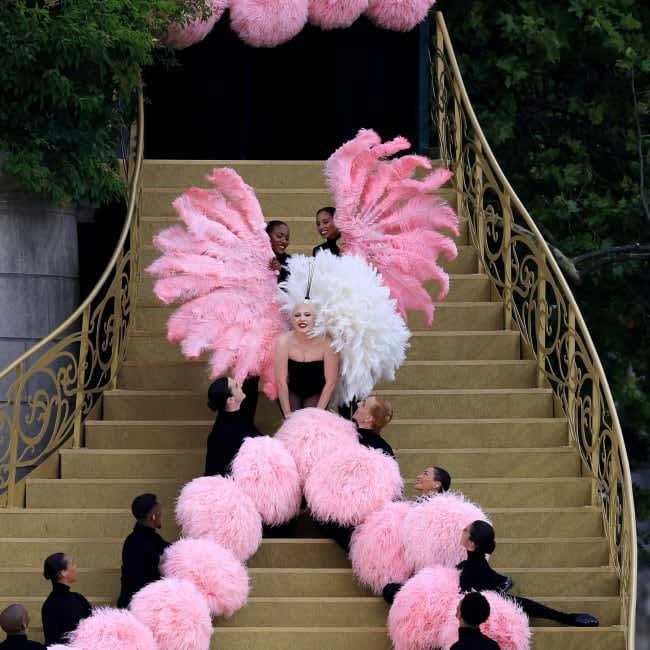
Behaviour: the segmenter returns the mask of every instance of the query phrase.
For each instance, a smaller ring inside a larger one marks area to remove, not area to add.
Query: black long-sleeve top
[[[478,628],[461,627],[459,630],[459,640],[451,646],[450,650],[500,650],[500,646],[493,640],[481,633]]]
[[[5,641],[0,643],[0,650],[46,650],[46,646],[38,642],[29,640],[25,634],[9,635]]]
[[[225,475],[229,472],[231,464],[245,438],[259,436],[260,434],[250,419],[248,414],[240,410],[232,412],[222,411],[218,414],[211,432],[208,438],[205,469],[205,476],[218,475]]]
[[[324,250],[330,252],[336,256],[340,256],[340,250],[337,243],[340,237],[340,233],[335,239],[331,240],[329,239],[319,245],[313,247],[312,256],[316,256],[319,252]]]
[[[133,595],[143,587],[159,579],[160,575],[159,565],[162,554],[170,544],[166,541],[152,528],[136,523],[134,529],[125,540],[122,551],[121,590],[117,603],[118,608],[127,608]]]
[[[372,430],[357,427],[359,438],[359,443],[366,447],[378,449],[391,456],[395,458],[395,454],[390,444],[377,433]]]
[[[69,586],[59,583],[54,583],[52,591],[43,604],[41,612],[45,643],[48,646],[56,644],[64,644],[66,634],[76,629],[79,622],[91,615],[92,609],[90,604],[83,595],[71,591]]]
[[[467,559],[458,564],[456,568],[460,570],[460,587],[461,591],[465,592],[473,590],[479,591],[488,590],[498,590],[503,587],[507,579],[506,577],[498,573],[491,568],[484,554],[477,551],[469,552],[468,550]]]

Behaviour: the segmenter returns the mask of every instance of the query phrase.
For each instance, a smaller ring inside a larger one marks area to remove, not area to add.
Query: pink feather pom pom
[[[369,586],[375,594],[380,594],[384,586],[391,582],[405,582],[411,575],[411,569],[405,558],[405,551],[401,537],[401,529],[406,515],[413,506],[410,502],[401,501],[386,504],[383,508],[369,515],[365,521],[355,528],[350,545],[350,558],[354,574],[362,584]]]
[[[230,15],[232,28],[244,42],[255,47],[273,47],[281,44],[296,36],[305,26],[308,16],[308,0],[230,0]]]
[[[397,461],[377,449],[371,449],[358,445],[357,448],[344,448],[325,457],[314,466],[305,483],[304,493],[308,504],[316,519],[323,522],[335,522],[342,525],[358,525],[373,512],[381,508],[387,503],[400,497],[404,488]]]
[[[245,561],[258,549],[262,539],[262,520],[251,499],[239,489],[232,479],[219,476],[196,478],[183,487],[176,503],[176,519],[182,530],[184,536],[192,538],[207,538],[232,551],[238,560]]]
[[[232,478],[240,489],[251,498],[264,523],[273,526],[285,523],[297,516],[300,509],[302,498],[301,482],[294,459],[281,441],[266,436],[245,439],[232,464]]]
[[[130,605],[130,610],[135,617],[152,631],[160,650],[208,650],[212,633],[212,624],[209,608],[205,598],[191,582],[174,578],[164,578],[146,586],[134,595]]]
[[[203,40],[210,32],[225,10],[227,5],[227,0],[211,0],[211,12],[208,20],[203,20],[199,17],[186,24],[181,24],[177,23],[170,26],[163,40],[165,45],[171,48],[178,49],[184,49]]]
[[[368,0],[309,0],[309,22],[325,30],[349,27],[365,12],[368,6]]]
[[[157,643],[150,629],[136,618],[132,613],[126,610],[109,608],[94,609],[91,616],[81,621],[76,629],[70,634],[70,648],[77,650],[113,650],[117,648],[127,648],[131,650],[157,650]],[[66,648],[66,646],[53,646],[61,648]]]
[[[273,438],[284,444],[294,458],[301,480],[304,482],[314,465],[325,456],[345,446],[352,446],[356,448],[358,444],[358,434],[353,423],[341,417],[322,409],[312,408],[304,408],[293,413],[284,422]]]
[[[250,589],[248,573],[243,564],[228,550],[216,543],[205,539],[181,539],[166,550],[161,561],[161,571],[164,576],[187,580],[196,586],[206,599],[212,615],[229,617],[246,604]]]
[[[369,0],[366,14],[374,23],[383,28],[398,31],[409,31],[413,29],[421,22],[425,19],[429,11],[434,4],[436,0]]]
[[[461,535],[464,528],[476,520],[490,521],[480,508],[466,499],[463,495],[454,492],[436,495],[421,503],[415,505],[405,517],[402,530],[402,540],[404,544],[406,561],[414,572],[427,567],[438,565],[452,568],[465,559],[467,551],[460,543]]]
[[[448,648],[458,637],[458,621],[455,615],[460,600],[458,570],[439,567],[432,567],[421,571],[405,583],[396,595],[388,616],[388,631],[395,650],[429,650],[433,648]]]
[[[481,631],[487,636],[497,642],[501,650],[530,650],[531,631],[528,618],[519,606],[511,599],[500,595],[495,592],[488,591],[483,593],[490,606],[490,615],[487,621],[480,626]]]

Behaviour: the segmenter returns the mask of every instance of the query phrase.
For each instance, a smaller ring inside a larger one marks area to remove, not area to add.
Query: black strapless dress
[[[302,362],[291,359],[288,359],[288,387],[289,391],[303,400],[313,396],[319,396],[325,386],[324,361],[321,360]]]

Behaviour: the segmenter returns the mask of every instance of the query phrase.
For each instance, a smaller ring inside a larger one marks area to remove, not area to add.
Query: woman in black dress
[[[331,346],[331,340],[328,336],[315,337],[311,334],[315,321],[314,305],[307,302],[295,306],[290,317],[292,330],[279,338],[275,348],[274,362],[279,404],[285,418],[294,411],[307,407],[327,408],[335,388],[338,376],[339,356]]]
[[[67,634],[75,630],[81,620],[90,616],[92,609],[90,603],[81,594],[70,591],[70,587],[77,579],[77,566],[73,558],[63,553],[55,553],[47,558],[44,563],[44,577],[52,582],[52,591],[43,604],[41,612],[45,643],[47,646],[65,643]]]
[[[313,248],[313,253],[314,257],[319,251],[326,250],[337,256],[340,255],[340,249],[338,245],[341,234],[336,226],[334,222],[335,208],[330,206],[326,206],[318,210],[316,214],[316,223],[318,232],[325,240],[323,243]]]

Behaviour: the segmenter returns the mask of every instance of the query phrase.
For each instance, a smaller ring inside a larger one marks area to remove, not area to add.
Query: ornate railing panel
[[[459,215],[468,220],[471,240],[479,252],[480,264],[504,302],[506,328],[518,328],[537,362],[538,386],[551,386],[568,421],[571,439],[580,454],[587,472],[593,477],[592,504],[602,506],[604,526],[609,542],[611,561],[620,578],[621,622],[626,628],[628,649],[634,647],[636,584],[636,528],[630,469],[615,406],[600,360],[573,295],[541,233],[506,179],[487,142],[468,98],[442,14],[437,12],[435,41],[432,48],[430,65],[433,93],[431,116],[439,136],[440,157],[455,173]]]
[[[0,403],[0,505],[20,506],[16,498],[17,483],[72,437],[74,446],[80,446],[83,421],[104,390],[115,387],[120,365],[125,356],[128,337],[133,321],[138,272],[138,236],[144,125],[143,99],[141,91],[138,98],[138,117],[123,145],[122,162],[128,187],[127,216],[114,253],[102,276],[90,294],[73,314],[61,325],[0,373],[0,386],[7,387]]]

